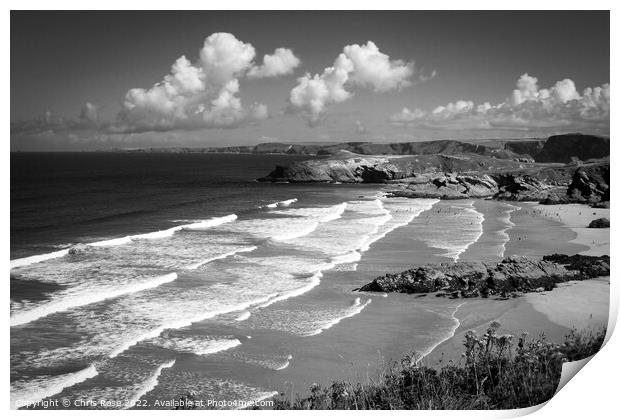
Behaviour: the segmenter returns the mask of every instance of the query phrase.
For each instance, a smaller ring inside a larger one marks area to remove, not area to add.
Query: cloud
[[[297,84],[290,92],[289,101],[291,111],[302,114],[311,126],[318,124],[323,118],[329,104],[344,102],[353,96],[351,89],[358,87],[369,89],[375,92],[384,92],[401,89],[412,84],[411,79],[414,73],[414,63],[401,60],[390,60],[389,56],[383,53],[379,49],[371,40],[364,45],[353,44],[345,46],[331,67],[326,67],[321,74],[307,74],[297,79]]]
[[[251,44],[240,41],[233,34],[227,33],[214,33],[205,39],[203,47],[200,51],[200,60],[205,76],[205,82],[220,85],[240,76],[251,67],[255,54],[255,49]]]
[[[476,105],[471,101],[461,100],[437,107],[431,112],[418,109],[412,110],[405,108],[389,117],[389,121],[396,126],[405,126],[427,128],[462,129],[466,128],[479,129],[513,129],[518,130],[541,129],[578,129],[609,130],[610,90],[609,83],[598,87],[584,89],[580,94],[571,78],[556,82],[551,88],[539,89],[538,79],[525,73],[517,80],[516,87],[504,102],[494,105],[488,102]]]
[[[106,123],[99,121],[99,111],[100,107],[90,102],[86,102],[81,109],[79,115],[69,118],[60,116],[48,111],[37,117],[27,120],[11,122],[10,127],[11,134],[38,135],[49,135],[58,132],[92,130],[106,127]]]
[[[117,132],[164,131],[180,128],[185,129],[216,128],[233,128],[252,121],[262,120],[270,116],[265,104],[255,104],[248,108],[244,107],[239,96],[241,78],[275,77],[290,73],[300,62],[289,49],[281,48],[276,49],[273,55],[265,55],[262,66],[255,66],[254,59],[256,54],[253,46],[238,39],[231,33],[214,33],[206,38],[199,54],[199,60],[193,63],[183,55],[177,59],[164,79],[149,89],[137,88],[130,89],[125,96],[122,109],[112,130]]]
[[[263,64],[260,66],[255,66],[250,69],[248,73],[248,78],[266,78],[292,74],[295,68],[299,66],[301,62],[300,59],[293,54],[292,50],[284,48],[277,48],[272,55],[264,55],[263,60]]]
[[[83,121],[88,122],[96,125],[99,121],[99,106],[96,105],[89,102],[86,102],[83,106],[80,113],[80,119]]]

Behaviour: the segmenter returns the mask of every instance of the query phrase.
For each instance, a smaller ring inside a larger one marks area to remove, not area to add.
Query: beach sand
[[[526,330],[531,338],[537,338],[543,333],[548,340],[560,343],[573,328],[578,330],[606,328],[609,314],[609,276],[596,279],[563,283],[552,291],[541,293],[530,293],[511,300],[469,299],[454,313],[460,324],[453,337],[440,344],[424,360],[425,364],[432,365],[442,361],[459,361],[463,350],[464,336],[469,329],[483,334],[493,320],[501,323],[499,333],[517,335]],[[546,206],[529,203],[517,203],[522,208],[512,214],[512,221],[517,225],[509,231],[510,240],[506,245],[506,255],[524,255],[536,257],[554,253],[597,255],[609,254],[609,229],[594,229],[584,228],[592,219],[609,216],[609,209],[593,209],[584,205],[560,205]],[[475,259],[476,255],[469,255],[469,259]]]
[[[546,218],[560,222],[577,234],[571,242],[586,246],[590,249],[581,253],[587,255],[609,255],[610,243],[610,232],[609,228],[587,228],[588,224],[593,220],[601,218],[610,218],[610,209],[598,209],[578,204],[554,205],[538,205],[532,207]]]
[[[460,324],[453,337],[443,342],[424,360],[425,364],[432,365],[440,361],[459,361],[464,348],[463,343],[466,332],[471,330],[481,334],[485,332],[491,322],[496,321],[501,324],[498,333],[518,336],[525,330],[530,338],[537,338],[544,334],[545,338],[554,342],[562,342],[571,329],[581,330],[595,330],[606,328],[609,314],[609,277],[597,279],[561,284],[554,290],[542,293],[532,293],[510,300],[471,299],[461,306],[454,316],[459,319]]]

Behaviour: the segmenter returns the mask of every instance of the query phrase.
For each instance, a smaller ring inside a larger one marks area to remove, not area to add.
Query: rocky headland
[[[474,144],[457,141],[435,141],[431,142],[376,144],[370,143],[350,143],[338,144],[342,149],[335,151],[331,148],[317,150],[318,155],[326,154],[324,158],[296,162],[287,167],[278,166],[268,175],[258,180],[262,182],[321,183],[382,183],[395,185],[388,193],[394,196],[417,198],[459,199],[464,198],[487,198],[516,201],[537,201],[544,204],[583,203],[602,206],[609,202],[609,138],[578,134],[552,136],[546,140],[502,141],[485,144]]]
[[[428,264],[394,274],[388,274],[376,278],[371,282],[355,290],[369,292],[430,293],[453,298],[468,297],[494,297],[507,298],[522,293],[552,290],[556,284],[573,280],[583,280],[610,275],[610,256],[595,256],[552,254],[539,259],[515,256],[507,258],[496,264],[479,262],[463,262]]]

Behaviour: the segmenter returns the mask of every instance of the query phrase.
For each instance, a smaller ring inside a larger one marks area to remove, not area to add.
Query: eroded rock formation
[[[548,290],[553,289],[557,283],[610,275],[610,261],[608,256],[599,257],[578,255],[571,256],[556,254],[539,259],[515,256],[507,258],[496,264],[477,262],[461,262],[430,264],[417,267],[395,274],[386,274],[361,287],[358,291],[379,292],[422,293],[438,292],[439,296],[466,297],[497,295],[505,297],[515,293]]]

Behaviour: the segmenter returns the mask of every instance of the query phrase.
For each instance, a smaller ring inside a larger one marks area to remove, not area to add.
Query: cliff
[[[610,141],[609,137],[580,134],[573,134],[557,135],[549,137],[545,143],[541,151],[533,157],[538,162],[557,162],[568,163],[575,159],[583,161],[591,159],[599,159],[610,155]]]
[[[572,181],[568,188],[567,193],[571,201],[593,203],[608,201],[610,200],[610,167],[609,162],[603,163],[591,164],[580,167],[574,173]]]

